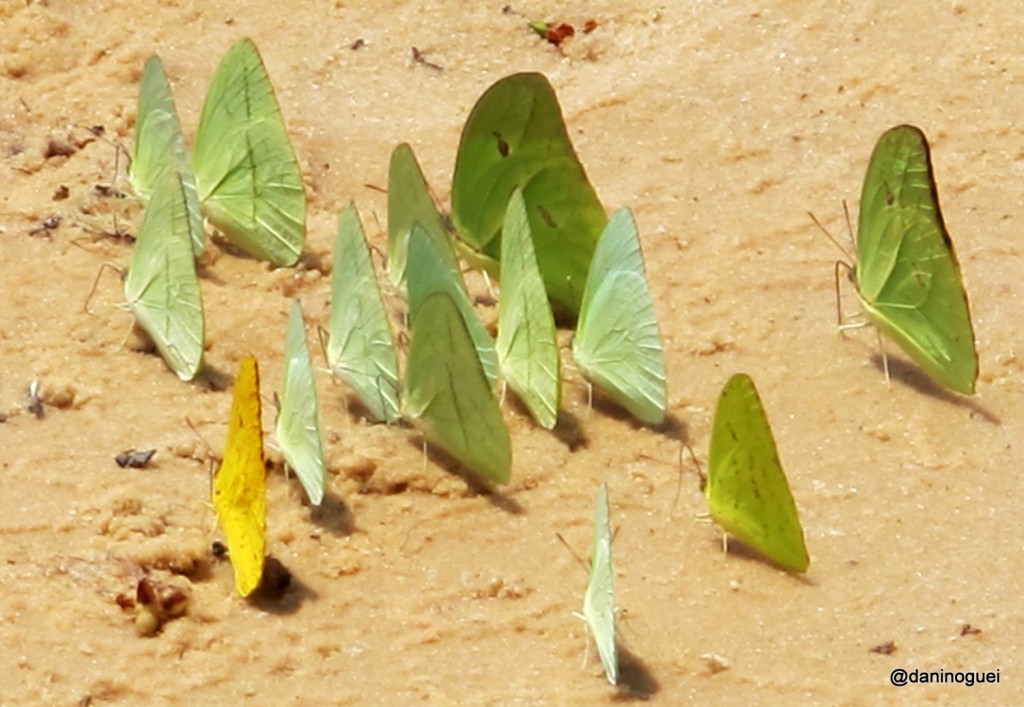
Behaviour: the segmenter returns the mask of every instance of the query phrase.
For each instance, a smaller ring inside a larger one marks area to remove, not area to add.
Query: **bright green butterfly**
[[[295,472],[312,505],[319,506],[324,494],[327,473],[320,427],[319,408],[312,365],[307,345],[303,314],[300,302],[295,299],[291,309],[286,336],[285,355],[285,368],[282,386],[281,405],[276,427],[276,438],[287,463]]]
[[[444,224],[431,195],[425,178],[411,147],[405,142],[395,148],[391,156],[388,181],[388,271],[394,286],[400,286],[405,283],[409,233],[415,223],[419,223],[438,246],[438,251],[453,270],[458,270],[458,265],[449,243]]]
[[[584,599],[583,616],[594,639],[608,682],[612,685],[617,685],[619,668],[616,638],[613,586],[612,541],[609,502],[606,483],[602,483],[599,488],[595,512],[593,547],[591,561],[590,575]]]
[[[413,320],[403,399],[403,418],[415,425],[429,442],[443,449],[481,478],[499,484],[507,484],[510,478],[511,456],[510,436],[491,386],[484,373],[464,318],[452,293],[446,290],[439,290],[423,299]]]
[[[763,407],[751,378],[745,374],[735,374],[725,385],[720,396],[714,419],[709,455],[706,491],[711,515],[725,532],[787,570],[804,573],[810,563],[798,514]]]
[[[344,208],[339,217],[333,260],[331,318],[327,356],[332,372],[340,377],[354,390],[374,419],[391,423],[399,418],[399,386],[397,354],[388,316],[381,297],[368,246],[358,213],[351,203]]]
[[[667,404],[666,379],[662,342],[647,281],[636,225],[628,207],[614,213],[596,248],[586,284],[576,333],[572,342],[573,357],[586,376],[642,422],[659,425],[665,418]]]
[[[574,315],[579,311],[581,294],[596,242],[608,219],[571,144],[554,90],[543,74],[521,73],[503,78],[489,88],[476,103],[464,127],[459,144],[452,185],[452,217],[473,263],[494,271],[494,261],[500,257],[500,233],[509,197],[517,187],[521,188],[527,208],[537,259],[550,299]]]
[[[194,165],[203,212],[226,237],[249,253],[279,265],[292,266],[300,257],[305,240],[306,198],[299,166],[292,148],[268,74],[255,44],[244,38],[228,50],[216,71],[205,101],[195,142]]]
[[[534,254],[529,221],[521,191],[517,189],[510,199],[503,229],[501,248],[501,296],[499,302],[499,329],[495,347],[504,379],[523,401],[538,424],[551,430],[557,422],[561,390],[559,353],[554,320]]]
[[[421,304],[432,294],[440,291],[447,292],[455,302],[464,320],[491,388],[495,388],[498,378],[499,367],[493,339],[476,314],[470,301],[460,272],[443,253],[450,247],[446,241],[438,242],[431,238],[423,227],[417,222],[413,226],[409,235],[407,279],[410,318],[414,327]]]
[[[954,247],[942,219],[926,138],[918,128],[904,124],[888,131],[877,142],[870,160],[862,192],[857,243],[857,264],[854,273],[859,299],[870,321],[900,346],[936,382],[960,394],[973,394],[978,373],[978,362],[968,304]]]
[[[191,224],[190,231],[194,253],[199,256],[205,248],[203,223],[194,174],[189,159],[170,87],[160,58],[154,55],[146,62],[140,83],[134,149],[129,176],[133,190],[146,203],[164,171],[174,169],[179,173],[184,191]]]
[[[126,300],[143,329],[148,333],[167,364],[182,380],[192,380],[202,367],[204,344],[204,318],[200,286],[195,269],[186,192],[180,174],[175,170],[167,170],[161,174],[154,186],[134,248],[130,266],[124,285]]]

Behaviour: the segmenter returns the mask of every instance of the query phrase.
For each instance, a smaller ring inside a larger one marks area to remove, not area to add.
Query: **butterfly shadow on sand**
[[[350,506],[338,495],[328,488],[324,492],[323,498],[320,506],[310,506],[310,520],[323,530],[336,537],[346,537],[352,534],[356,529],[355,518]]]
[[[935,382],[921,371],[919,367],[905,360],[882,354],[873,354],[871,363],[883,373],[888,365],[889,378],[897,380],[920,393],[944,402],[966,408],[991,424],[998,425],[1002,424],[1001,418],[974,399],[952,393]]]
[[[670,439],[678,440],[684,443],[688,442],[688,430],[685,422],[671,412],[666,412],[664,420],[656,424],[647,423],[640,420],[609,397],[595,391],[592,403],[593,409],[608,417],[619,420],[632,425],[638,429],[647,429],[661,434]]]
[[[616,701],[633,700],[647,700],[658,693],[661,688],[660,684],[643,661],[620,642],[617,647],[619,665],[618,686],[619,691],[615,698]]]
[[[808,586],[818,586],[816,582],[806,574],[800,573],[786,568],[772,560],[762,553],[744,543],[731,535],[728,538],[725,553],[731,557],[768,566],[786,573],[795,579]],[[719,539],[719,546],[722,541]]]
[[[285,565],[272,555],[268,555],[265,560],[263,574],[259,586],[249,598],[250,603],[263,612],[278,615],[289,615],[297,613],[304,602],[317,600],[319,596],[313,589],[293,575]]]
[[[425,453],[431,461],[446,472],[460,477],[467,485],[468,493],[483,496],[494,506],[512,515],[521,515],[524,511],[522,505],[512,497],[502,492],[489,483],[481,479],[455,457],[437,446],[427,444]],[[409,444],[422,451],[423,447],[423,438],[413,436],[408,439]]]

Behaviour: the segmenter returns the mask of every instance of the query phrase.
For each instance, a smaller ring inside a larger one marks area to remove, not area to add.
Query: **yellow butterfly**
[[[262,436],[258,365],[255,357],[250,355],[242,358],[235,384],[229,429],[224,458],[215,478],[213,493],[213,503],[226,536],[229,553],[234,570],[236,589],[243,598],[249,595],[259,586],[264,569],[266,525],[266,483]]]

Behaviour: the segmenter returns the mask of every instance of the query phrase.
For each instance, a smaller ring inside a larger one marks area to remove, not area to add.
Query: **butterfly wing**
[[[574,315],[579,310],[582,285],[598,238],[608,219],[571,144],[554,89],[544,76],[537,73],[518,73],[499,80],[480,97],[466,122],[459,143],[452,184],[452,217],[463,241],[483,261],[500,258],[500,233],[509,197],[517,187],[522,189],[527,208],[538,262],[550,299]]]
[[[205,246],[203,224],[194,175],[186,149],[171,89],[160,58],[154,54],[145,64],[140,84],[134,148],[129,177],[133,190],[144,202],[148,202],[156,185],[166,170],[175,169],[180,176],[190,219],[190,235],[195,256],[202,254]]]
[[[921,130],[905,124],[885,132],[873,151],[863,187],[858,235],[857,287],[863,307],[874,324],[902,347],[931,378],[947,388],[963,394],[973,394],[979,367],[968,303],[954,247],[942,219],[927,141]]]
[[[320,424],[318,400],[313,370],[306,340],[301,304],[296,299],[291,308],[286,336],[285,362],[280,413],[277,420],[276,437],[287,463],[295,472],[312,505],[318,506],[322,501],[326,484],[326,468]]]
[[[537,423],[546,429],[552,429],[557,421],[561,393],[559,353],[554,320],[534,253],[529,221],[521,191],[517,189],[510,198],[502,232],[501,255],[501,297],[499,301],[499,329],[495,347],[505,380],[522,400]]]
[[[410,319],[414,327],[422,303],[432,294],[439,292],[448,293],[461,313],[490,386],[494,388],[498,380],[499,366],[493,339],[476,314],[470,301],[458,267],[445,254],[446,249],[451,256],[450,247],[446,241],[439,242],[432,239],[424,228],[416,222],[410,232],[407,277]]]
[[[204,318],[200,287],[195,268],[185,187],[178,171],[168,170],[160,176],[145,212],[125,281],[125,296],[139,323],[151,338],[167,364],[183,380],[192,380],[202,367],[204,343]]]
[[[779,458],[771,429],[753,382],[746,374],[735,374],[725,385],[720,396],[714,419],[708,465],[709,469],[706,490],[711,515],[725,531],[783,568],[802,573],[806,571],[810,563],[796,507]]]
[[[255,44],[244,38],[228,50],[216,71],[205,101],[195,142],[194,164],[203,211],[212,223],[237,245],[255,256],[279,265],[292,266],[300,257],[305,239],[306,201],[301,175],[268,74]]]
[[[438,251],[450,267],[457,270],[458,265],[450,246],[443,221],[429,190],[426,180],[411,147],[406,143],[402,143],[393,150],[389,167],[388,190],[388,273],[394,285],[399,286],[405,284],[409,233],[415,223],[419,223],[431,239],[438,244]]]
[[[442,290],[426,296],[413,320],[403,403],[403,417],[415,425],[429,442],[444,450],[484,480],[500,484],[509,483],[511,456],[510,437],[492,388],[483,370],[464,318],[452,294]]]
[[[330,331],[327,356],[332,372],[342,378],[356,393],[371,415],[379,421],[394,422],[399,418],[399,391],[398,364],[393,335],[383,302],[358,212],[352,203],[340,213],[334,253]]]
[[[221,525],[224,530],[234,572],[236,589],[243,598],[249,595],[259,586],[262,575],[265,555],[266,521],[266,483],[263,451],[258,367],[255,357],[247,356],[241,361],[235,384],[229,429],[224,458],[214,480],[213,501]]]
[[[595,512],[594,533],[590,576],[584,598],[583,615],[595,642],[608,681],[612,686],[617,684],[619,667],[616,641],[613,586],[612,542],[609,501],[606,484],[602,483],[599,489]]]
[[[585,375],[637,418],[649,424],[660,424],[664,419],[667,407],[666,377],[660,332],[649,290],[637,230],[629,209],[621,209],[613,215],[596,249],[585,289],[576,333],[572,343],[573,357]]]

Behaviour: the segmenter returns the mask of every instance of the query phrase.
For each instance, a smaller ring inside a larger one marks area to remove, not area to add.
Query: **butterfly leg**
[[[880,332],[876,327],[876,333],[878,341],[878,345],[882,355],[884,375],[887,388],[891,388],[891,380],[887,354],[885,350],[884,342]]]

